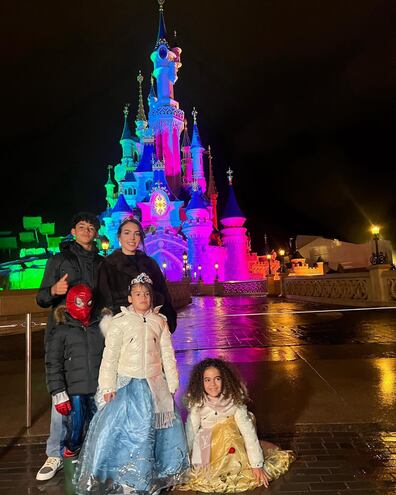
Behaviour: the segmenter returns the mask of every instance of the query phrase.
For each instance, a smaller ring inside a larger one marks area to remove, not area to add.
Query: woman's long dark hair
[[[143,228],[141,224],[138,220],[133,217],[126,217],[120,224],[117,231],[117,238],[119,239],[120,236],[123,228],[126,224],[130,223],[134,224],[138,227],[140,235],[140,244],[142,248],[141,250],[146,253],[144,239],[145,238],[145,234]]]
[[[195,405],[199,405],[203,404],[205,399],[204,380],[204,374],[205,370],[211,367],[219,369],[222,381],[222,393],[225,399],[231,398],[236,405],[242,405],[248,398],[248,392],[245,384],[234,367],[227,362],[216,358],[207,358],[194,366],[191,372],[185,399],[188,409]]]

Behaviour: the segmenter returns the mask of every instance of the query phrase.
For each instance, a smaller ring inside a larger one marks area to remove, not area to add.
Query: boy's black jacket
[[[62,306],[56,309],[56,316],[61,315],[61,323],[55,326],[47,337],[45,360],[47,385],[49,393],[54,395],[65,390],[70,395],[78,395],[95,394],[98,383],[98,377],[104,346],[104,337],[101,332],[98,320],[92,322],[86,329],[80,321],[73,319]]]

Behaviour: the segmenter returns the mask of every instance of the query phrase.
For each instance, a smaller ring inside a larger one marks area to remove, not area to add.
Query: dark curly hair
[[[216,358],[207,358],[195,365],[191,372],[188,386],[185,398],[186,406],[190,408],[195,405],[202,405],[205,399],[204,380],[204,374],[205,370],[211,367],[219,369],[222,381],[222,393],[225,399],[231,398],[236,405],[240,405],[248,400],[248,392],[245,384],[236,369],[229,363],[223,360]]]
[[[85,211],[84,211],[76,213],[72,218],[71,223],[71,228],[74,229],[79,222],[84,221],[90,224],[94,227],[96,231],[99,231],[100,227],[100,222],[97,217],[93,213]]]

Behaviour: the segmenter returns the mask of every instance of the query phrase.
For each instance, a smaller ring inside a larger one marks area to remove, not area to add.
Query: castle
[[[229,184],[228,197],[219,225],[217,207],[218,194],[214,180],[210,147],[206,151],[200,139],[196,109],[192,110],[193,124],[191,141],[185,116],[174,96],[174,86],[178,79],[182,50],[177,44],[176,38],[170,40],[167,35],[164,18],[164,0],[159,0],[159,25],[156,43],[150,56],[153,66],[150,91],[148,97],[148,117],[146,117],[142,88],[143,77],[140,72],[137,78],[139,92],[134,136],[128,123],[129,105],[124,107],[124,124],[120,142],[122,149],[122,160],[114,167],[108,166],[108,179],[105,185],[107,208],[101,215],[102,227],[99,234],[109,239],[109,251],[118,247],[117,228],[124,218],[132,216],[140,220],[147,234],[145,241],[147,253],[154,258],[162,268],[168,280],[175,281],[187,275],[193,280],[211,283],[216,280],[249,280],[249,245],[244,224],[246,219],[238,205],[232,183],[232,170],[227,171]],[[208,160],[208,181],[204,172],[204,155]]]

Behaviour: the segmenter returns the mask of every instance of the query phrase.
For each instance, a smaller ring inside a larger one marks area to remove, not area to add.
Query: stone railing
[[[258,279],[260,280],[236,281],[221,281],[210,284],[206,284],[201,282],[193,283],[191,285],[192,295],[197,296],[228,296],[259,295],[263,295],[267,293],[267,279]]]
[[[343,273],[329,274],[322,276],[299,277],[297,276],[281,276],[280,292],[282,296],[292,299],[306,300],[314,302],[343,304],[355,306],[374,305],[386,305],[396,300],[396,271],[390,271],[390,265],[373,265],[365,271],[347,274]]]
[[[396,301],[396,271],[394,271],[384,272],[383,277],[386,283],[386,295],[388,300],[391,301]]]
[[[367,301],[369,297],[369,274],[361,273],[347,276],[339,274],[335,274],[324,276],[295,277],[285,278],[283,286],[284,295],[291,296],[297,296],[307,298],[312,298],[324,300],[342,300]]]
[[[37,289],[28,289],[24,290],[8,290],[0,291],[0,317],[7,317],[13,315],[20,315],[28,313],[37,314],[47,314],[50,310],[39,307],[36,302]],[[180,281],[182,282],[168,282],[168,288],[171,295],[172,301],[176,309],[180,308],[192,302],[191,295],[191,290],[189,282]]]
[[[176,310],[177,309],[181,308],[192,302],[192,297],[191,286],[188,281],[183,281],[179,282],[168,282],[168,287],[172,300],[172,302]]]
[[[223,295],[249,295],[262,294],[267,291],[267,279],[260,279],[258,280],[236,281],[223,282]]]

